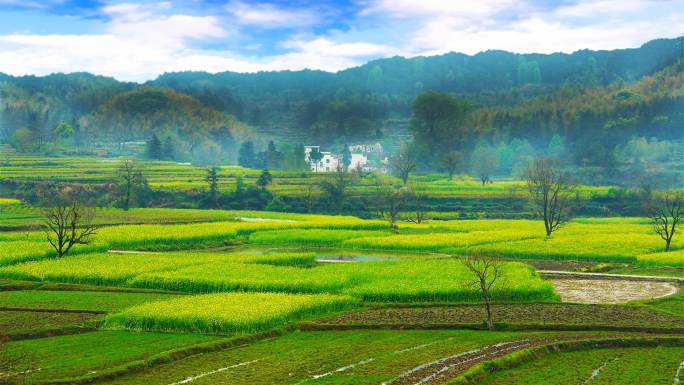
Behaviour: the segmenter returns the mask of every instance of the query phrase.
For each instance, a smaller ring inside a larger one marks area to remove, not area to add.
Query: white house
[[[306,146],[304,147],[305,153],[305,160],[308,162],[310,162],[310,153],[313,151],[320,151],[320,146]]]
[[[323,155],[318,165],[315,165],[318,171],[324,171],[328,172],[332,171],[336,171],[340,162],[340,157],[330,152],[324,152],[320,152]]]
[[[360,168],[363,169],[367,166],[368,160],[368,158],[366,154],[358,152],[351,152],[351,161],[349,167],[348,167],[350,171],[353,170]]]
[[[351,156],[348,172],[359,168],[365,171],[373,171],[377,170],[386,174],[386,166],[381,159],[378,163],[383,150],[381,143],[374,144],[364,144],[350,145],[349,149]],[[310,165],[312,171],[319,172],[329,172],[336,171],[338,167],[342,164],[342,155],[333,153],[328,151],[321,151],[321,146],[305,146],[305,159]],[[313,152],[320,152],[322,158],[317,162],[312,162],[310,155]],[[377,160],[371,162],[368,155]]]
[[[320,146],[305,146],[305,159],[310,165],[311,171],[320,172],[327,172],[336,171],[338,166],[340,163],[340,156],[339,156],[328,151],[320,151]],[[318,162],[314,162],[310,157],[311,152],[315,152],[313,151],[320,152],[321,158]]]

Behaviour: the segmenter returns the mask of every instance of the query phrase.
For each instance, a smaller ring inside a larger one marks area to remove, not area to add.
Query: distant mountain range
[[[468,100],[473,106],[469,123],[485,138],[544,137],[559,134],[578,140],[596,132],[608,130],[608,134],[676,136],[684,125],[683,78],[684,38],[653,40],[638,48],[603,51],[582,50],[571,54],[518,54],[502,51],[486,51],[473,56],[457,53],[436,56],[408,58],[396,57],[372,61],[364,65],[335,73],[308,70],[249,73],[222,73],[188,72],[166,73],[145,84],[121,82],[111,78],[82,73],[14,77],[0,73],[0,141],[13,142],[18,129],[26,128],[35,135],[51,135],[52,128],[66,120],[82,134],[104,140],[112,138],[116,122],[126,121],[125,140],[146,139],[152,133],[175,136],[188,143],[192,130],[201,131],[203,140],[211,140],[213,132],[223,125],[233,141],[255,136],[289,142],[312,142],[326,144],[382,138],[406,134],[413,99],[423,91],[440,91]],[[172,119],[158,111],[177,111]]]

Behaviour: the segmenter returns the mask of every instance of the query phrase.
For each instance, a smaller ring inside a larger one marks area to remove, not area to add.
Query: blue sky
[[[472,54],[489,49],[502,49],[518,52],[571,52],[581,49],[607,49],[635,47],[652,38],[681,36],[684,32],[684,0],[309,0],[161,0],[92,0],[0,0],[0,71],[16,75],[87,71],[131,81],[146,81],[164,72],[187,70],[256,72],[266,70],[295,70],[307,68],[335,71],[361,64],[373,59],[398,55],[408,56],[431,55],[454,51]]]

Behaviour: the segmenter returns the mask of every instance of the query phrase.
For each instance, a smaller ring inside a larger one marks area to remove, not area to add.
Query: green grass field
[[[99,315],[84,313],[67,313],[19,311],[0,311],[0,339],[4,336],[11,338],[17,338],[17,336],[43,334],[48,335],[52,333],[57,333],[66,329],[73,329],[84,328],[86,324],[95,319]]]
[[[396,302],[475,301],[479,296],[470,286],[472,278],[458,259],[416,259],[380,260],[356,263],[324,264],[306,268],[264,262],[265,257],[278,261],[278,254],[203,253],[172,252],[147,254],[109,253],[80,254],[64,258],[30,262],[0,268],[0,277],[19,279],[102,285],[115,285],[196,293],[230,291],[348,294],[365,301]],[[529,266],[507,261],[501,282],[493,287],[493,293],[500,299],[514,301],[552,300],[556,298],[551,285],[539,278]],[[291,261],[293,253],[285,253],[283,257]]]
[[[3,177],[17,181],[35,181],[48,180],[64,182],[101,183],[113,179],[121,161],[119,158],[78,157],[58,157],[47,159],[43,157],[6,154],[3,165]],[[511,181],[502,181],[484,186],[474,178],[466,176],[459,176],[449,181],[444,174],[414,176],[413,181],[417,188],[433,196],[451,197],[506,196],[524,194],[524,186],[521,182]],[[152,187],[167,190],[177,190],[202,189],[206,187],[206,167],[178,164],[173,162],[140,160],[142,170]],[[274,179],[273,185],[269,188],[280,196],[298,196],[303,194],[305,185],[318,182],[327,176],[324,173],[279,171],[271,171]],[[237,177],[244,177],[246,184],[254,184],[261,171],[234,166],[220,166],[218,174],[220,182],[220,191],[234,191]],[[606,193],[608,187],[582,187],[581,194]],[[372,187],[372,181],[353,187],[351,192],[362,193]]]
[[[7,342],[6,351],[7,356],[21,357],[20,365],[23,371],[30,370],[21,381],[25,383],[41,383],[84,376],[151,357],[164,352],[201,343],[216,341],[218,337],[190,334],[150,333],[141,333],[121,331],[100,331],[80,334]]]
[[[411,330],[399,331],[377,330],[296,332],[281,337],[259,341],[240,348],[204,354],[171,364],[162,365],[143,372],[124,376],[105,383],[125,385],[142,384],[170,384],[193,377],[192,384],[215,384],[222,383],[245,384],[344,384],[375,385],[392,380],[402,373],[427,362],[494,343],[530,337],[553,336],[557,333],[541,333],[487,332],[463,330]],[[581,337],[586,333],[573,333]]]
[[[223,246],[246,242],[254,244],[304,247],[323,246],[351,249],[463,254],[474,248],[497,253],[510,258],[525,259],[579,260],[621,263],[636,263],[643,267],[656,266],[684,267],[684,240],[675,237],[672,247],[675,251],[663,253],[664,244],[648,223],[630,218],[611,220],[579,220],[569,224],[549,238],[544,237],[542,222],[529,220],[484,220],[428,221],[419,225],[408,223],[400,225],[399,235],[389,232],[387,223],[379,220],[365,220],[352,217],[233,211],[221,212],[217,210],[213,222],[174,224],[141,224],[112,226],[99,229],[92,244],[74,248],[71,254],[112,250],[183,250]],[[24,261],[49,258],[53,253],[40,231],[0,232],[0,265],[9,265]],[[138,209],[134,215],[142,217],[149,210],[153,218],[159,213],[154,209]],[[198,212],[190,210],[186,213],[190,218]]]
[[[107,312],[120,310],[148,302],[166,300],[177,296],[167,294],[145,293],[106,292],[86,291],[29,290],[20,291],[0,291],[0,303],[2,307],[28,309],[53,309],[95,311]]]
[[[645,220],[634,218],[581,218],[567,225],[549,239],[544,236],[540,220],[458,220],[400,223],[398,233],[390,232],[387,222],[353,217],[242,211],[135,209],[126,218],[121,211],[104,209],[100,228],[91,245],[77,246],[61,260],[53,257],[41,231],[29,230],[0,232],[0,309],[0,326],[10,342],[0,342],[0,354],[21,358],[23,375],[17,375],[15,383],[40,383],[102,377],[94,383],[133,384],[170,384],[190,378],[192,383],[281,384],[376,384],[386,382],[425,363],[499,342],[550,336],[580,338],[646,330],[669,334],[683,327],[682,293],[662,299],[626,305],[573,305],[560,303],[555,288],[528,264],[531,260],[612,268],[678,276],[684,266],[684,240],[675,237],[672,252],[662,253],[663,243]],[[661,381],[681,351],[671,347],[594,350],[564,377],[560,370],[547,373],[528,363],[512,371],[518,383],[573,382],[614,356],[634,366],[640,361],[627,358],[649,351],[646,371],[616,371],[607,364],[594,381],[619,384]],[[473,288],[473,278],[459,258],[475,250],[501,254],[503,275],[492,288],[496,332],[474,331],[459,328],[482,328],[484,317],[480,294]],[[560,352],[554,356],[562,369],[575,359]],[[24,207],[13,202],[2,207]],[[335,262],[317,262],[320,256]],[[501,381],[498,374],[489,381]]]
[[[681,287],[678,293],[669,297],[656,300],[647,304],[651,307],[667,313],[676,315],[684,318],[684,292]]]
[[[514,385],[519,384],[595,384],[661,384],[665,385],[676,384],[681,380],[681,372],[677,372],[681,362],[684,361],[684,346],[678,347],[661,347],[611,348],[575,351],[550,354],[539,359],[524,364],[519,367],[497,372],[481,384],[493,385],[508,384]]]

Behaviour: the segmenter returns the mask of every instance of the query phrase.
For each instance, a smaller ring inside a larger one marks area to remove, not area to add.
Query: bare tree
[[[322,181],[320,184],[321,189],[327,194],[327,196],[334,207],[337,214],[341,214],[347,195],[347,188],[354,183],[352,174],[346,172],[342,166],[339,164],[336,170],[332,177]]]
[[[92,236],[96,234],[97,227],[91,223],[94,217],[94,210],[75,202],[70,204],[57,203],[57,204],[44,210],[46,233],[47,240],[57,253],[58,258],[63,257],[76,244],[88,245]]]
[[[374,174],[374,182],[375,192],[372,198],[377,218],[385,218],[386,210],[385,199],[386,191],[389,185],[383,181],[382,177],[378,174]]]
[[[379,211],[384,218],[389,222],[391,230],[395,232],[399,229],[397,225],[401,211],[406,203],[406,199],[408,194],[406,188],[398,188],[391,186],[384,186],[378,190]]]
[[[307,210],[308,213],[312,213],[316,200],[318,189],[318,184],[312,182],[306,184],[305,199]]]
[[[138,167],[134,160],[128,159],[124,159],[118,170],[117,175],[118,183],[122,197],[122,208],[127,211],[131,205],[132,197],[136,190],[146,183],[141,171]]]
[[[414,218],[407,218],[408,221],[418,224],[422,223],[426,219],[425,208],[426,210],[425,202],[428,198],[428,196],[425,192],[413,189],[409,194],[412,199],[415,214]]]
[[[495,149],[487,145],[488,146],[481,146],[475,149],[471,156],[471,164],[473,171],[479,178],[483,186],[487,183],[492,183],[491,177],[493,173],[495,173],[498,167],[498,158]]]
[[[492,311],[492,298],[491,289],[494,284],[501,278],[503,274],[501,258],[497,255],[493,254],[487,254],[477,251],[462,258],[463,265],[474,275],[474,280],[470,283],[477,288],[484,302],[486,313],[486,324],[488,329],[491,330],[494,328]]]
[[[681,191],[667,191],[660,194],[656,194],[651,201],[650,206],[651,217],[653,222],[653,229],[665,242],[665,252],[670,251],[671,242],[675,234],[678,225],[684,213],[684,196]]]
[[[570,176],[556,167],[551,159],[545,158],[541,158],[535,160],[528,168],[524,174],[530,196],[543,218],[545,227],[546,234],[548,237],[571,219],[571,211],[572,193],[575,188]]]
[[[404,186],[407,184],[410,174],[415,170],[417,166],[417,162],[414,154],[408,146],[404,144],[395,156],[392,157],[391,162],[391,166],[393,174],[399,177],[402,181]]]
[[[443,155],[441,159],[441,164],[444,170],[446,170],[448,174],[449,180],[452,180],[454,174],[458,169],[461,165],[462,159],[462,154],[457,151],[449,151]]]

